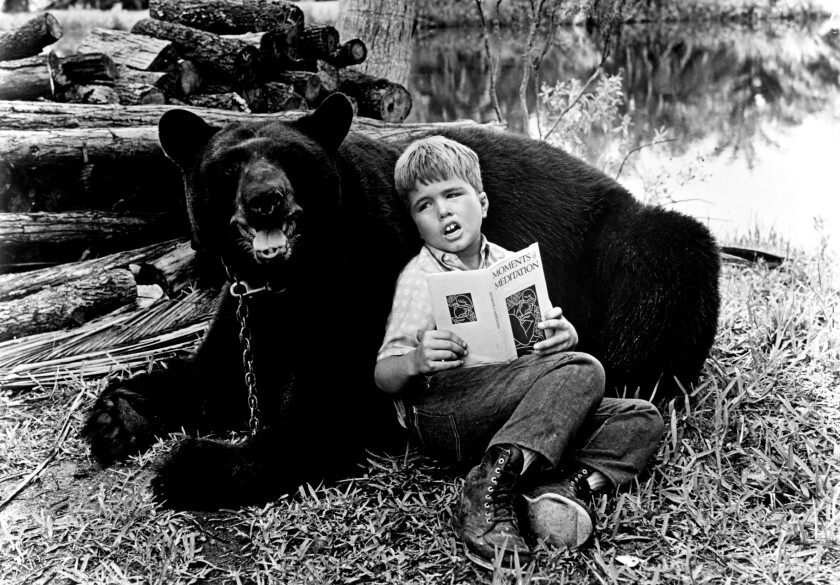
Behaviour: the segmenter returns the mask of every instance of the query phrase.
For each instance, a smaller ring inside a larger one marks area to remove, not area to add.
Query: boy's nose
[[[449,216],[452,213],[448,206],[444,205],[439,205],[438,210],[439,218],[442,219]]]

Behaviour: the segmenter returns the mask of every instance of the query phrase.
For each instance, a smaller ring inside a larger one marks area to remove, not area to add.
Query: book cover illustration
[[[510,255],[484,269],[467,271],[454,271],[428,275],[427,279],[437,328],[451,331],[467,342],[469,350],[464,366],[468,367],[483,364],[509,361],[530,352],[534,344],[544,339],[546,334],[535,325],[542,321],[550,306],[538,244],[534,244],[518,252]]]
[[[543,312],[547,312],[548,308],[544,311],[540,307],[535,284],[511,295],[506,298],[506,306],[518,358],[529,353],[534,344],[546,339],[544,331],[538,328],[537,323],[541,322]]]

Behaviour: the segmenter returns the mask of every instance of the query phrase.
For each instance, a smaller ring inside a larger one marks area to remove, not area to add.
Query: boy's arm
[[[418,347],[402,355],[384,357],[377,362],[374,374],[375,382],[380,389],[388,393],[396,394],[402,391],[416,377],[459,367],[463,364],[463,358],[467,352],[466,343],[456,335],[448,331],[440,330],[417,331]]]

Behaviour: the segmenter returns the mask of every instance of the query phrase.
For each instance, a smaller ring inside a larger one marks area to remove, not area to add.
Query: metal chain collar
[[[230,290],[232,294],[238,298],[238,306],[236,310],[236,316],[240,326],[239,339],[243,351],[242,360],[245,373],[244,378],[248,391],[247,401],[250,410],[249,429],[251,436],[255,435],[259,430],[259,409],[255,376],[253,366],[253,356],[251,348],[251,331],[247,322],[249,314],[248,307],[246,303],[247,286],[236,279]]]

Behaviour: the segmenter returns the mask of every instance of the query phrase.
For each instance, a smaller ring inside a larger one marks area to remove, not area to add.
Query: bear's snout
[[[291,189],[288,179],[281,169],[263,159],[247,164],[242,173],[239,188],[239,194],[242,205],[247,214],[268,218],[285,209],[286,192]]]

